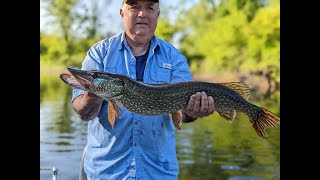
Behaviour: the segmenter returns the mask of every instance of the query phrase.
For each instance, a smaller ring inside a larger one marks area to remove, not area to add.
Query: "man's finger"
[[[190,112],[193,111],[195,102],[196,100],[196,95],[192,95],[189,100],[188,105],[186,109],[186,110]]]
[[[201,97],[201,93],[199,92],[198,92],[197,91],[194,105],[194,110],[197,114],[199,112],[200,108]]]
[[[212,96],[208,96],[208,106],[209,104],[208,109],[208,114],[210,114],[214,113],[215,110],[214,105],[214,100]]]
[[[201,114],[207,114],[208,110],[208,105],[209,107],[208,101],[208,97],[205,92],[201,92],[201,110],[200,108]]]

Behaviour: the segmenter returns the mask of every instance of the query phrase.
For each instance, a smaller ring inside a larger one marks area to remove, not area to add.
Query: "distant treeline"
[[[162,3],[160,17],[156,34],[157,36],[175,44],[187,58],[193,73],[205,73],[212,74],[224,72],[241,73],[245,73],[266,78],[269,84],[269,92],[279,90],[280,86],[280,0],[222,0],[218,1],[214,0],[196,0],[191,8],[185,9],[186,0],[180,0],[180,5],[175,7],[169,6],[164,8]],[[104,8],[97,0],[91,1],[90,6],[84,7],[87,13],[81,13],[77,12],[75,7],[79,7],[80,0],[43,0],[47,2],[47,10],[53,20],[52,27],[57,29],[56,34],[46,34],[40,31],[40,59],[42,64],[55,64],[79,66],[90,46],[97,41],[113,34],[111,33],[103,34],[99,33],[99,25],[101,21],[99,14]],[[83,30],[81,37],[76,34],[73,29],[77,25]],[[176,16],[173,22],[169,17],[169,13],[175,12]],[[112,1],[104,0],[105,6]]]

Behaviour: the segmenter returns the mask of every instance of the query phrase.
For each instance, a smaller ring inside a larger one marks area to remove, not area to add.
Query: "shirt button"
[[[134,143],[134,146],[137,146],[137,143]]]
[[[138,124],[138,121],[135,121],[135,124]]]

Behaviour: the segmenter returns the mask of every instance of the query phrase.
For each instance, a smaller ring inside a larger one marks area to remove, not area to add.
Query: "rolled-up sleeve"
[[[87,53],[87,54],[83,62],[82,61],[82,65],[81,69],[84,70],[96,70],[103,71],[103,65],[102,61],[105,53],[102,51],[103,47],[104,44],[102,42],[98,42],[98,43],[91,47]],[[83,94],[84,94],[84,90],[82,90],[78,88],[73,88],[71,102],[73,102],[75,98]]]

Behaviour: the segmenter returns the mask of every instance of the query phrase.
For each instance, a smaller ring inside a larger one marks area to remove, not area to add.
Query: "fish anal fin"
[[[229,88],[235,91],[242,97],[247,100],[248,100],[249,96],[250,96],[251,90],[245,83],[241,82],[229,82],[227,83],[217,83],[219,84]]]
[[[120,117],[119,118],[121,117],[120,109],[116,104],[114,101],[110,100],[109,99],[108,106],[108,116],[109,122],[112,128],[114,128],[115,120],[116,117]]]
[[[233,122],[234,119],[236,115],[236,111],[234,110],[229,110],[227,111],[219,112],[218,110],[218,112],[220,116],[221,116],[230,122],[230,123]]]
[[[169,115],[173,122],[175,127],[177,130],[181,130],[182,128],[182,117],[183,119],[182,111],[180,110],[174,113],[169,114]]]

